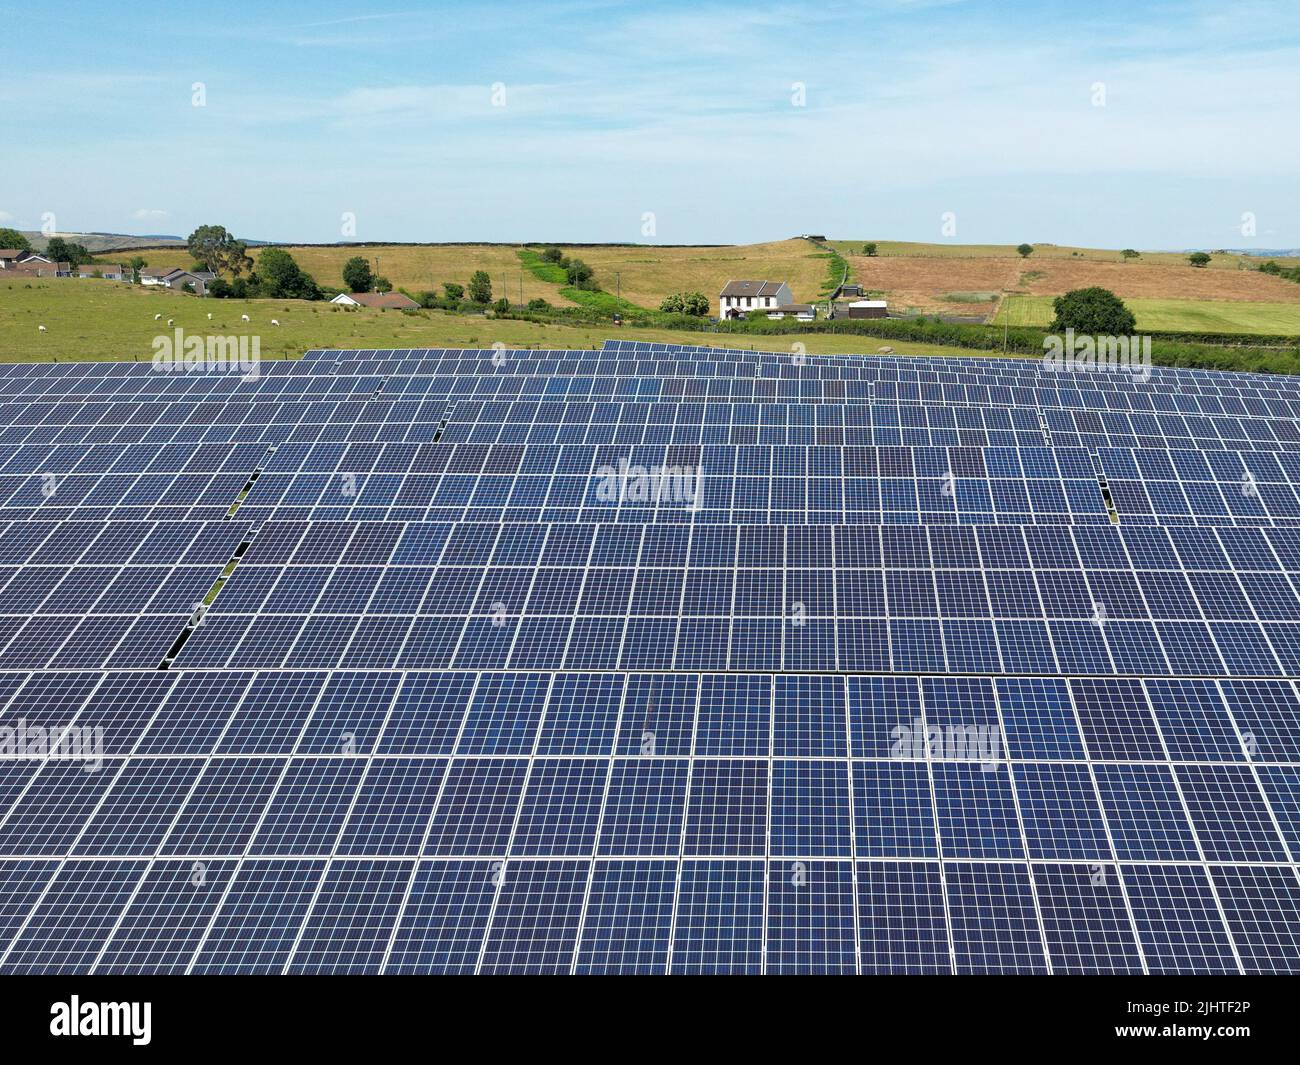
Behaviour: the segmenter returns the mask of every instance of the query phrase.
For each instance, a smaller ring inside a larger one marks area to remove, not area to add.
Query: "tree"
[[[385,293],[390,292],[394,289],[391,280],[383,276],[375,276],[373,285],[374,291],[378,293]]]
[[[1016,249],[1022,258],[1026,258],[1033,253],[1034,249],[1032,245],[1028,243],[1021,243]]]
[[[1193,267],[1204,268],[1211,260],[1211,255],[1202,251],[1198,251],[1193,253],[1187,257],[1189,262]]]
[[[134,255],[128,261],[128,265],[132,272],[132,282],[136,284],[140,283],[140,271],[148,265],[147,259],[139,255]]]
[[[535,297],[528,301],[527,308],[528,312],[545,312],[550,310],[551,306],[548,301],[543,298]]]
[[[489,275],[484,270],[477,270],[471,275],[468,285],[469,298],[475,303],[482,304],[489,304],[492,299],[492,287]]]
[[[302,270],[290,254],[279,248],[267,248],[260,255],[257,268],[258,288],[260,295],[269,298],[316,300],[322,298],[322,293],[313,278]]]
[[[187,238],[187,249],[196,261],[215,274],[229,273],[233,277],[237,277],[246,270],[251,271],[254,263],[247,253],[247,243],[235,239],[222,225],[201,225]]]
[[[444,290],[446,301],[453,303],[460,303],[465,298],[465,290],[464,286],[458,283],[450,282],[444,282],[442,286]]]
[[[1054,300],[1055,318],[1048,329],[1058,334],[1068,328],[1077,333],[1096,336],[1121,336],[1133,334],[1136,327],[1135,316],[1113,292],[1099,286],[1070,291]]]
[[[352,293],[370,292],[373,283],[373,276],[369,262],[362,256],[356,256],[349,259],[343,266],[342,275],[343,282]]]
[[[708,298],[700,292],[691,292],[683,294],[683,307],[686,314],[699,317],[708,316],[710,305]]]
[[[0,227],[0,247],[8,249],[17,249],[21,251],[27,251],[31,249],[30,241],[18,230],[6,227]]]
[[[1122,257],[1127,260],[1139,257],[1140,253],[1136,250],[1131,248],[1124,248],[1121,253]]]
[[[550,264],[561,265],[565,258],[560,248],[552,246],[543,250],[540,256],[542,261]]]
[[[581,290],[595,290],[597,286],[594,280],[594,272],[591,267],[582,260],[576,258],[568,260],[565,270],[567,283]]]
[[[661,302],[660,310],[669,313],[677,313],[700,317],[707,316],[710,306],[708,299],[700,292],[680,292],[671,294]]]
[[[868,242],[863,245],[862,255],[869,257],[877,257],[878,247],[876,242]]]
[[[502,297],[495,301],[493,308],[497,314],[507,314],[510,310],[510,304],[508,299]]]
[[[63,237],[56,236],[49,239],[44,254],[55,263],[66,262],[75,267],[92,262],[94,257],[90,253],[83,245],[66,241]]]

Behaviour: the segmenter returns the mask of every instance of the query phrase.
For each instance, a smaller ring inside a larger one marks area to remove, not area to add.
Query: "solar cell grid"
[[[0,725],[102,729],[101,769],[54,758],[0,761],[0,970],[216,972],[1294,972],[1300,826],[1295,674],[1300,667],[1298,388],[1291,380],[1156,367],[1149,386],[1119,375],[1058,375],[1016,360],[784,355],[619,341],[598,352],[478,351],[314,352],[245,383],[227,374],[157,376],[130,364],[1,365]],[[702,468],[701,506],[597,498],[598,470],[620,464]],[[234,570],[168,670],[157,670],[230,560]]]

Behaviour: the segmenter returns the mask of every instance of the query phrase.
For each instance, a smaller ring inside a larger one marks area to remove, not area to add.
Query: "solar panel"
[[[0,971],[84,973],[1183,973],[1300,972],[1300,541],[1300,385],[1291,378],[1155,367],[1148,383],[1120,374],[1057,374],[1025,359],[810,356],[617,340],[598,351],[319,351],[264,367],[256,382],[221,373],[161,375],[135,363],[0,364]],[[698,493],[639,492],[685,471],[699,471]]]

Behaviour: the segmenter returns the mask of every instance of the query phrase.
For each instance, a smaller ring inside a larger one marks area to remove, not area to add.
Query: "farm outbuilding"
[[[848,315],[849,319],[883,318],[887,317],[887,301],[881,300],[855,300],[848,305]]]

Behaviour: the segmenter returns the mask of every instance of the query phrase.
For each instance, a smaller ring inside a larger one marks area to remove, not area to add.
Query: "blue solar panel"
[[[313,352],[245,382],[223,374],[155,375],[134,364],[0,365],[0,744],[0,972],[442,973],[1275,973],[1300,971],[1300,604],[1300,388],[1292,379],[1155,367],[1149,386],[1115,374],[1052,374],[1029,360],[786,355],[617,341],[590,352]],[[628,468],[700,469],[699,500],[636,496]]]

